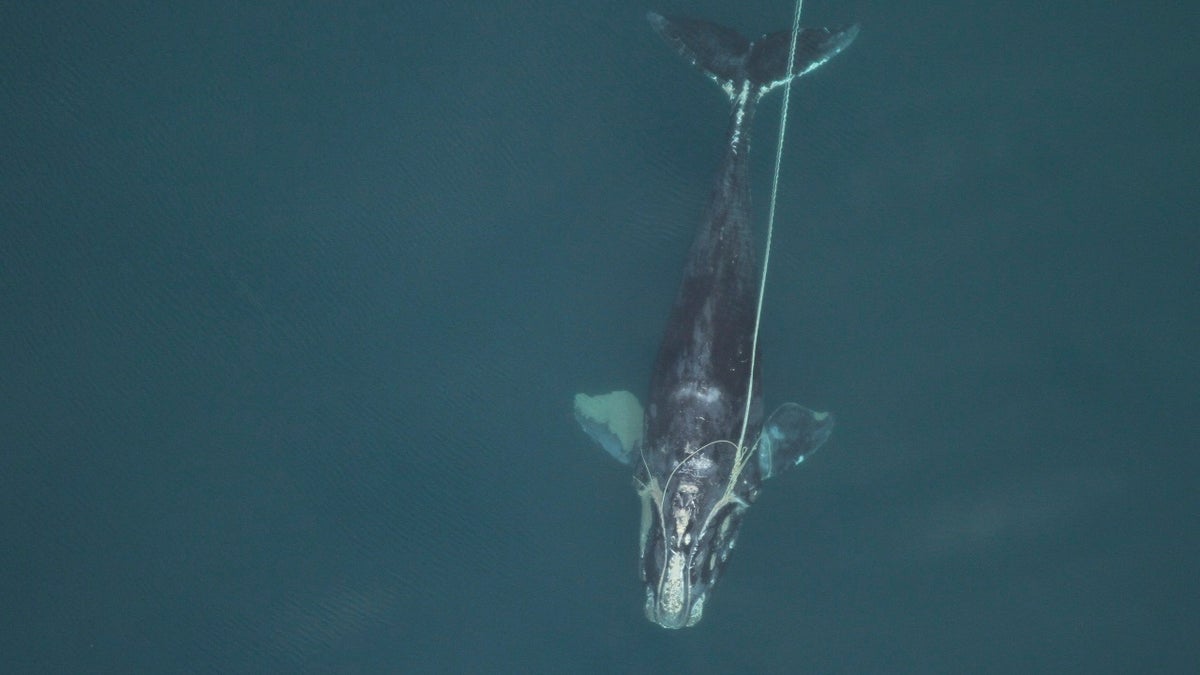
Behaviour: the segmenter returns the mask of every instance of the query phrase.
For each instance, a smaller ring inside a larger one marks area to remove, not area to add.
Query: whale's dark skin
[[[746,462],[734,485],[737,445],[749,395],[750,413],[746,434],[757,439],[762,424],[761,361],[751,358],[757,297],[757,261],[751,228],[748,162],[751,126],[757,97],[741,96],[732,109],[720,168],[684,269],[683,280],[665,328],[651,378],[641,463],[635,467],[635,478],[651,518],[642,540],[642,579],[648,586],[646,613],[650,619],[670,628],[694,624],[691,613],[722,569],[743,511],[756,495],[761,476],[756,462]],[[673,583],[668,565],[685,576]],[[711,541],[724,531],[726,541]]]
[[[635,484],[643,503],[640,570],[646,593],[645,612],[649,619],[668,629],[691,626],[700,620],[709,589],[723,570],[745,512],[756,497],[763,480],[815,451],[831,433],[832,417],[786,403],[764,424],[759,357],[754,352],[760,276],[751,221],[748,157],[755,106],[767,91],[787,81],[791,32],[774,33],[752,43],[735,32],[712,23],[680,18],[667,18],[651,13],[648,18],[656,31],[683,56],[719,83],[733,102],[721,163],[684,269],[682,282],[667,322],[652,373],[641,438],[619,441],[613,419],[584,408],[577,396],[576,414],[585,429],[621,460],[633,463]],[[807,73],[845,48],[857,35],[857,26],[842,30],[806,29],[799,34],[792,77]]]

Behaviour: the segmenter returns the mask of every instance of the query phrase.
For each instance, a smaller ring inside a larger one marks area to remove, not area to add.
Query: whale
[[[765,481],[812,455],[831,436],[833,415],[786,402],[765,415],[757,337],[761,291],[752,224],[749,165],[752,124],[758,104],[767,93],[817,69],[851,44],[860,30],[857,25],[835,28],[805,28],[796,33],[781,30],[752,40],[713,22],[648,13],[650,25],[677,53],[720,86],[730,102],[729,121],[714,182],[686,259],[681,282],[667,320],[642,404],[637,395],[625,390],[593,395],[575,394],[573,415],[586,434],[611,456],[632,468],[634,485],[641,502],[639,575],[645,591],[644,610],[647,619],[669,630],[693,626],[701,620],[707,598],[734,549],[741,523]]]

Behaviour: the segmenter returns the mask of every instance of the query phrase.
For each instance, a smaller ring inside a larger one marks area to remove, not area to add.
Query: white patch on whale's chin
[[[648,619],[667,628],[689,627],[698,623],[702,616],[706,593],[702,593],[692,598],[691,607],[685,606],[685,599],[689,594],[685,577],[686,571],[686,556],[677,551],[672,551],[669,555],[657,598],[650,588],[646,589],[646,601],[645,612]],[[672,625],[661,620],[666,617],[679,617],[686,611],[688,616],[682,625]]]
[[[683,555],[676,551],[671,551],[666,567],[665,576],[662,582],[659,600],[659,604],[662,610],[671,615],[678,615],[684,608],[684,599],[685,583],[683,578],[685,561]]]
[[[708,593],[700,593],[699,597],[692,598],[691,608],[684,607],[683,556],[677,554],[672,557],[678,559],[678,564],[673,560],[667,563],[666,576],[662,582],[662,588],[658,597],[647,586],[646,593],[646,618],[665,628],[689,628],[699,623],[704,613],[704,599],[708,598]],[[686,611],[688,618],[682,623],[666,622],[667,617],[678,617]]]

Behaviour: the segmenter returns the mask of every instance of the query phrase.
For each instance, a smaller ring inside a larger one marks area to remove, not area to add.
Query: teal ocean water
[[[1197,483],[1200,273],[1197,11],[1181,5],[809,2],[805,25],[862,24],[856,44],[794,88],[761,341],[767,406],[791,400],[838,415],[826,449],[765,487],[698,627],[668,632],[645,620],[637,572],[638,504],[628,472],[588,442],[570,413],[573,394],[625,389],[641,394],[720,151],[727,110],[721,92],[659,43],[640,4],[536,2],[515,3],[11,3],[0,11],[0,658],[10,673],[337,672],[1193,672],[1197,663]],[[787,3],[703,1],[652,7],[719,21],[753,35],[791,25]],[[779,98],[769,98],[759,114],[754,161],[756,207],[763,223]]]

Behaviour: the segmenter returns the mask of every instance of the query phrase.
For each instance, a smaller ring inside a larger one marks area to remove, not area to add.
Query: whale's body
[[[640,572],[645,586],[645,613],[650,620],[670,629],[698,623],[709,590],[724,568],[744,514],[757,495],[762,481],[817,450],[832,430],[832,417],[791,403],[782,405],[764,422],[759,359],[754,353],[759,277],[751,220],[748,157],[755,106],[765,93],[787,82],[791,32],[774,33],[752,42],[732,30],[707,22],[649,14],[653,28],[687,59],[720,84],[733,104],[722,158],[704,215],[692,244],[652,372],[645,411],[627,391],[600,397],[576,396],[576,416],[587,432],[618,458],[633,465],[635,482],[643,505]],[[857,34],[857,26],[841,30],[805,29],[798,34],[792,78],[810,72],[846,47]]]

